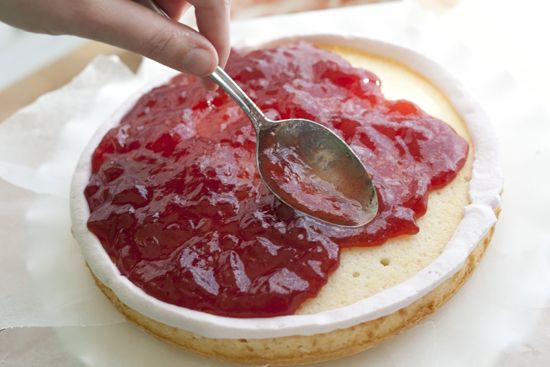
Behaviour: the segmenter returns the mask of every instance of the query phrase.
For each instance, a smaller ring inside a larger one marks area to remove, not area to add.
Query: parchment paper
[[[322,366],[522,366],[550,366],[550,241],[549,220],[550,196],[547,191],[550,162],[550,116],[546,108],[522,92],[511,76],[500,68],[475,57],[476,50],[459,43],[434,30],[442,29],[430,14],[408,4],[367,6],[255,20],[234,24],[233,35],[236,45],[266,34],[289,35],[300,33],[353,33],[397,42],[419,50],[449,68],[480,100],[497,126],[501,136],[505,182],[503,209],[493,240],[483,260],[463,289],[443,308],[413,329],[367,352]],[[7,366],[127,366],[220,366],[224,364],[182,352],[149,336],[124,320],[94,285],[70,232],[68,197],[70,179],[81,150],[95,129],[136,89],[164,70],[152,62],[145,62],[138,75],[134,75],[115,58],[99,57],[66,87],[44,96],[0,125],[0,232],[2,255],[0,259],[0,328],[9,328],[0,333],[0,364]]]

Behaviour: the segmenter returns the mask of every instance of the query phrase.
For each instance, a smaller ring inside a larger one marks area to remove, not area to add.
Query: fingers
[[[157,4],[173,19],[176,20],[180,19],[182,15],[187,9],[191,5],[185,0],[156,0]]]
[[[175,69],[199,76],[205,76],[211,73],[218,63],[217,51],[206,37],[186,26],[161,16],[141,5],[127,0],[94,0],[92,1],[80,1],[75,14],[78,20],[78,26],[74,28],[73,34],[107,43],[139,53]]]
[[[213,44],[217,51],[220,65],[225,67],[230,51],[230,0],[188,0],[188,2],[194,5],[199,31]]]

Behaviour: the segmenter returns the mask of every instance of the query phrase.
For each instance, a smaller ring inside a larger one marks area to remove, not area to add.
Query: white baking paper
[[[39,326],[80,326],[120,322],[124,319],[106,303],[90,278],[84,262],[70,232],[70,216],[68,205],[70,180],[83,146],[91,136],[100,122],[104,120],[141,84],[142,78],[137,77],[115,57],[99,57],[68,85],[54,92],[44,95],[0,125],[0,189],[2,204],[0,208],[0,226],[3,254],[0,258],[0,288],[2,292],[0,299],[0,328]]]
[[[366,366],[397,367],[420,366],[550,366],[550,211],[550,195],[547,188],[550,177],[550,116],[545,106],[523,93],[510,74],[497,65],[476,57],[476,49],[459,43],[444,32],[444,21],[409,4],[394,3],[386,5],[358,7],[253,20],[235,24],[232,35],[236,44],[245,44],[254,37],[316,33],[354,33],[403,44],[424,53],[447,67],[476,95],[496,125],[501,138],[505,184],[502,213],[491,245],[472,277],[448,304],[414,328],[367,352],[322,366]],[[0,365],[7,366],[57,365],[62,366],[222,366],[226,364],[185,353],[148,335],[123,319],[95,287],[69,231],[69,182],[80,151],[95,129],[135,90],[162,71],[155,63],[146,62],[136,77],[116,59],[101,57],[88,66],[84,72],[66,87],[44,96],[0,125],[0,231],[2,246],[0,261],[0,328],[9,328],[0,333]]]

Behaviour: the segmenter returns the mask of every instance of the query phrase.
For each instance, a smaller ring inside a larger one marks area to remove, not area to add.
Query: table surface
[[[3,121],[19,109],[29,104],[43,94],[49,91],[54,90],[64,85],[80,72],[95,56],[102,54],[118,55],[122,61],[134,71],[138,69],[141,57],[133,53],[111,46],[96,42],[89,41],[82,46],[58,59],[52,63],[32,73],[18,82],[1,91],[0,92],[0,101],[2,101],[2,106],[0,109],[0,122]]]

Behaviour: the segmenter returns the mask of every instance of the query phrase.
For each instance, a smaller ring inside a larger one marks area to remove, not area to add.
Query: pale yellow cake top
[[[470,150],[466,164],[453,181],[442,189],[430,193],[427,213],[417,221],[421,231],[418,234],[398,237],[390,240],[380,246],[372,247],[343,249],[340,266],[330,277],[318,296],[308,301],[298,310],[298,314],[309,314],[324,311],[351,304],[397,284],[412,276],[430,263],[441,253],[455,231],[463,216],[464,208],[469,202],[468,185],[472,167],[473,148],[464,123],[444,94],[428,81],[408,68],[396,62],[347,48],[318,45],[342,56],[355,66],[366,69],[376,74],[381,80],[383,93],[387,99],[407,99],[416,104],[429,114],[449,124],[462,136],[470,142]]]

